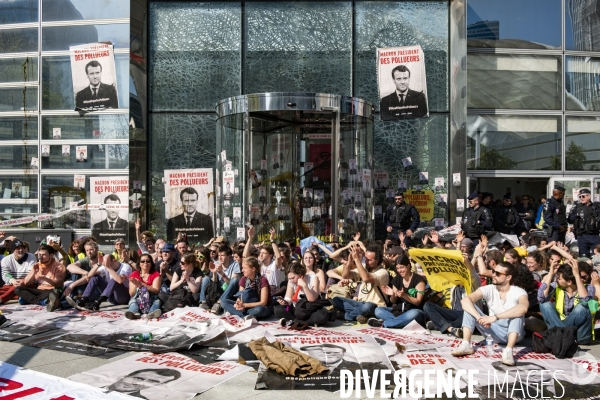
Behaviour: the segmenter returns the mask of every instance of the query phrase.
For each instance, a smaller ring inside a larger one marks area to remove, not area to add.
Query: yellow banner
[[[410,257],[420,264],[431,288],[436,291],[444,293],[446,307],[450,308],[450,291],[454,286],[459,285],[464,286],[467,294],[471,293],[472,283],[472,278],[470,269],[465,265],[462,253],[458,250],[432,249],[421,249],[411,248],[409,252]]]
[[[404,194],[404,198],[406,203],[411,204],[415,206],[419,212],[421,221],[429,221],[433,219],[434,215],[434,206],[435,196],[433,191],[429,190],[423,190],[419,191],[411,190],[407,190]]]

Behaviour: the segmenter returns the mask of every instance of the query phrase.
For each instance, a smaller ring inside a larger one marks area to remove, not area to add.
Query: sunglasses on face
[[[501,272],[494,270],[493,269],[492,273],[497,276],[499,276],[506,275],[506,273]]]
[[[149,260],[140,260],[139,263],[142,264],[149,264],[152,262]]]
[[[196,257],[200,259],[204,259],[205,258],[203,254],[196,254]]]
[[[581,274],[580,277],[582,280],[588,280],[590,277],[587,275]]]
[[[587,195],[579,195],[578,198],[581,198],[579,199],[587,197]]]

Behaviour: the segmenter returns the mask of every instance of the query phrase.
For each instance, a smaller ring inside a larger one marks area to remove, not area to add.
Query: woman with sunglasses
[[[169,293],[164,292],[160,292],[158,296],[164,306],[162,311],[167,312],[177,307],[192,306],[197,306],[199,301],[200,290],[203,274],[199,267],[200,264],[195,255],[191,253],[187,253],[182,258],[179,266],[175,269],[171,283]]]
[[[208,275],[210,272],[209,266],[211,261],[211,252],[209,248],[202,246],[197,246],[194,250],[194,254],[197,259],[199,268],[202,272],[204,276]]]
[[[129,310],[125,313],[125,317],[133,320],[141,318],[144,311],[146,311],[146,318],[150,319],[160,317],[161,313],[160,307],[161,303],[158,295],[162,282],[161,273],[157,271],[151,255],[147,254],[143,254],[140,258],[139,263],[139,271],[134,271],[129,278],[129,292],[131,299],[128,306]],[[150,305],[147,310],[141,309],[140,304],[143,307],[149,305],[143,303],[149,298]]]

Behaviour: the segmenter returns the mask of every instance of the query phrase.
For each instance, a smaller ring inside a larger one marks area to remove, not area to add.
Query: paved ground
[[[30,347],[8,342],[0,342],[0,361],[56,376],[66,378],[76,373],[89,370],[122,358],[128,357],[130,353],[107,360],[67,353]],[[235,400],[251,398],[270,400],[292,399],[296,400],[308,398],[329,399],[340,399],[339,394],[322,391],[301,391],[253,390],[256,379],[256,374],[253,370],[244,373],[233,379],[202,394],[195,397],[210,400]],[[596,342],[592,345],[584,346],[581,349],[600,359],[600,342]],[[343,326],[341,321],[337,321],[336,325],[340,330],[355,329],[355,327]],[[530,339],[526,340],[518,345],[526,346],[530,345]],[[124,307],[109,307],[105,309],[124,309]],[[481,336],[475,336],[473,340],[480,340]]]

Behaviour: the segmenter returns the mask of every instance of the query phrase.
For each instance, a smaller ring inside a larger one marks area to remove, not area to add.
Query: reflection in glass
[[[104,19],[129,18],[130,14],[130,2],[121,0],[96,0],[92,1],[88,0],[42,0],[42,21],[53,21],[86,20],[93,19]]]
[[[38,50],[38,28],[26,28],[24,29],[18,29],[0,30],[0,53],[34,52]]]
[[[83,161],[78,160],[77,148],[82,145],[54,145],[50,144],[50,152],[48,157],[42,157],[41,162],[42,168],[61,169],[124,169],[128,167],[129,159],[129,146],[126,144],[105,144],[89,145],[85,146],[87,151],[87,158]]]
[[[585,170],[596,171],[600,171],[600,120],[596,117],[567,117],[566,124],[566,170],[575,171],[581,171]]]
[[[29,23],[38,21],[38,0],[32,1],[4,1],[0,2],[0,24],[6,24]]]
[[[37,131],[38,125],[37,118],[13,117],[4,117],[0,119],[0,140],[35,140],[39,136]]]
[[[560,117],[552,116],[517,116],[495,115],[472,115],[467,117],[468,134],[467,145],[468,161],[467,168],[485,170],[561,170],[561,129]]]
[[[0,169],[28,169],[30,166],[32,157],[38,157],[38,146],[21,146],[0,146]]]
[[[469,54],[467,58],[468,64],[468,107],[480,109],[528,109],[553,110],[561,108],[561,62],[559,56],[521,55]]]
[[[596,0],[565,0],[566,13],[565,18],[565,48],[568,50],[600,52],[600,40],[598,40],[600,33],[600,14],[598,11],[598,4]]]
[[[507,0],[500,2],[496,2],[485,0],[469,0],[467,10],[467,47],[490,48],[554,49],[561,49],[561,0],[530,0],[526,1],[514,0]]]
[[[584,57],[566,57],[566,85],[567,97],[571,100],[567,102],[567,110],[600,111],[600,58]]]
[[[42,116],[42,139],[53,139],[53,128],[61,128],[61,139],[126,139],[129,137],[128,114],[103,115],[96,115],[88,113],[81,116]]]
[[[0,83],[13,82],[34,82],[38,80],[38,70],[37,66],[38,62],[38,57],[28,57],[24,58],[0,59]]]
[[[37,199],[38,194],[37,175],[14,175],[10,176],[5,176],[0,178],[0,190],[2,201],[6,201],[6,199]],[[36,205],[27,205],[26,207],[31,207],[32,210],[37,209]],[[11,207],[11,206],[2,204],[0,206],[0,210],[4,207]],[[14,200],[17,204],[20,200]]]
[[[21,88],[0,88],[0,112],[5,111],[5,112],[18,111],[36,111],[38,102],[37,99],[37,87],[25,87]]]
[[[42,80],[42,108],[45,110],[72,110],[75,108],[70,59],[67,55],[57,57],[43,57],[42,62],[43,67]],[[117,89],[120,108],[129,108],[129,56],[126,54],[116,54],[115,58],[117,81]]]
[[[68,50],[70,46],[96,42],[112,42],[115,49],[120,48],[129,48],[129,24],[103,24],[101,25],[67,26],[55,27],[44,27],[42,30],[42,51],[49,51]]]

